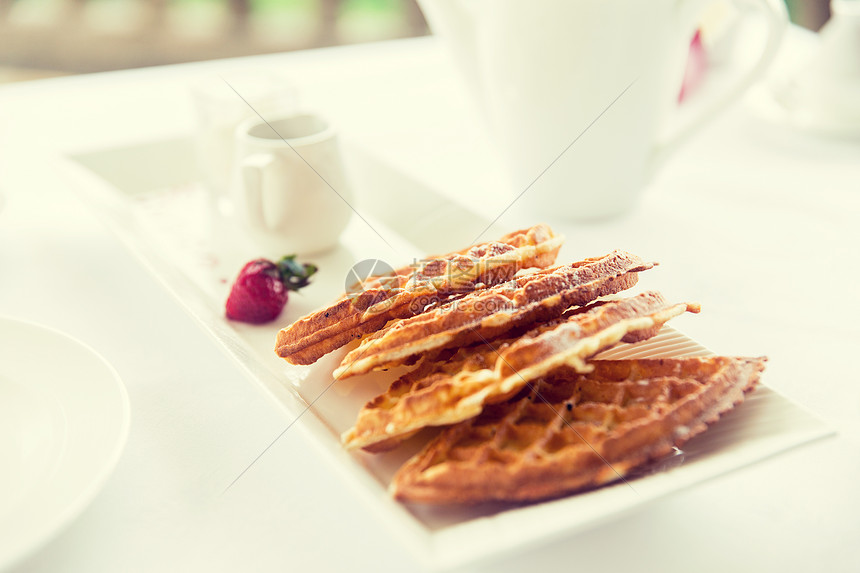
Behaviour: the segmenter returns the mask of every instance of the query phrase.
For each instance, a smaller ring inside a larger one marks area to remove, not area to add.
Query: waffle
[[[571,307],[585,305],[602,296],[619,292],[635,285],[639,272],[655,266],[630,253],[615,251],[607,255],[521,275],[506,283],[471,293],[458,300],[398,322],[368,337],[355,349],[348,353],[334,373],[337,379],[412,362],[415,358],[428,352],[467,345],[474,342],[497,337],[517,328],[523,328],[558,317]]]
[[[499,240],[482,243],[457,252],[429,258],[420,265],[409,266],[394,271],[392,275],[370,277],[351,290],[357,294],[343,296],[330,306],[317,311],[295,322],[278,333],[275,352],[292,364],[311,364],[324,355],[368,333],[377,331],[392,319],[409,317],[423,312],[428,306],[483,288],[508,281],[521,269],[546,267],[554,263],[564,239],[542,224],[503,236]]]
[[[489,501],[531,501],[550,498],[622,479],[633,469],[661,457],[700,432],[741,401],[758,382],[766,358],[705,357],[701,358],[595,361],[591,373],[560,372],[532,383],[509,401],[489,406],[478,416],[445,429],[396,473],[391,484],[392,493],[398,500],[433,504],[474,503]]]
[[[668,305],[659,293],[647,292],[631,298],[597,304],[576,311],[519,335],[460,349],[450,356],[444,354],[423,360],[415,370],[396,380],[386,392],[367,403],[359,413],[355,426],[342,435],[343,444],[350,449],[361,447],[373,452],[389,449],[422,427],[452,424],[478,415],[486,404],[496,402],[518,391],[530,381],[566,366],[581,371],[588,370],[584,360],[621,341],[634,342],[652,337],[667,320],[688,310],[698,312],[697,305],[682,304]]]

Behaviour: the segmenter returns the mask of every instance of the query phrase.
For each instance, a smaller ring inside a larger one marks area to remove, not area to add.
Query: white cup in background
[[[201,180],[212,192],[217,201],[222,203],[229,190],[235,151],[235,130],[240,123],[246,119],[288,114],[299,108],[296,90],[288,80],[275,72],[262,69],[252,69],[239,71],[227,71],[205,77],[192,86],[191,95],[197,118],[195,141],[196,160]]]
[[[491,135],[509,172],[514,209],[551,220],[601,218],[621,213],[635,206],[637,196],[668,155],[758,79],[773,60],[787,21],[784,0],[735,0],[743,20],[756,18],[764,22],[760,55],[715,88],[709,81],[692,112],[670,129],[666,128],[677,111],[677,103],[690,43],[706,9],[720,0],[425,0],[418,0],[433,32],[446,42],[463,72],[463,78],[485,114]]]
[[[250,118],[239,125],[235,133],[236,152],[231,196],[237,225],[270,257],[321,252],[335,247],[351,216],[353,195],[346,173],[335,129],[324,117],[312,113],[302,113],[261,119]]]

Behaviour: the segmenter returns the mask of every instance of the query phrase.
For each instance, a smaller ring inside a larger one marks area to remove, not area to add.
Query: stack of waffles
[[[352,347],[333,374],[336,380],[398,366],[412,367],[360,410],[354,426],[341,437],[346,448],[378,452],[392,449],[427,426],[441,428],[394,476],[390,490],[398,500],[432,504],[470,504],[488,501],[530,501],[560,496],[625,478],[633,470],[666,455],[738,405],[759,380],[766,358],[720,357],[596,361],[595,355],[618,344],[637,342],[653,337],[672,317],[700,311],[697,304],[667,302],[659,292],[649,291],[626,297],[618,295],[637,284],[639,274],[656,266],[622,250],[566,264],[555,264],[563,240],[543,224],[456,252],[428,258],[423,265],[399,269],[385,276],[373,277],[331,305],[279,331],[275,352],[293,364],[308,364],[349,343]]]

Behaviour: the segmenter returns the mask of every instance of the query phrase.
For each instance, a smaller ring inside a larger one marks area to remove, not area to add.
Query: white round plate
[[[21,559],[54,536],[86,507],[103,485],[119,458],[127,437],[129,422],[129,404],[125,388],[112,366],[84,344],[60,332],[30,323],[0,317],[0,469],[0,570]]]

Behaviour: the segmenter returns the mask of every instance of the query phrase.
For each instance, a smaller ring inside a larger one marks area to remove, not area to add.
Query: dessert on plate
[[[471,504],[491,501],[522,502],[555,497],[625,479],[631,471],[660,458],[703,431],[736,405],[757,385],[767,359],[717,356],[614,360],[598,359],[601,352],[620,344],[641,342],[655,336],[667,321],[682,314],[701,311],[696,303],[668,301],[656,290],[623,296],[653,264],[623,250],[556,265],[562,239],[546,225],[538,225],[449,254],[430,258],[424,266],[400,268],[387,276],[370,277],[358,290],[280,330],[275,352],[292,364],[310,364],[331,351],[349,344],[345,356],[332,373],[335,383],[341,379],[396,367],[411,368],[396,376],[386,391],[367,402],[357,413],[355,425],[341,435],[345,448],[375,453],[393,449],[423,429],[436,429],[423,448],[400,467],[389,486],[397,500],[426,504]]]

